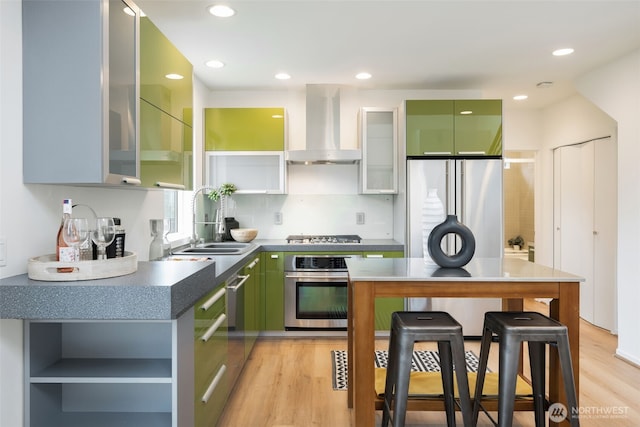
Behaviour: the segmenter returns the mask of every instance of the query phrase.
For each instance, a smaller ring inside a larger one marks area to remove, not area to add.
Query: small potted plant
[[[519,251],[524,245],[524,239],[519,235],[517,236],[512,238],[508,240],[509,247],[510,246],[512,246],[514,250]]]
[[[215,202],[220,201],[220,207],[223,217],[226,215],[226,199],[230,196],[237,191],[237,187],[231,183],[224,183],[219,187],[211,191],[208,195],[209,199]]]

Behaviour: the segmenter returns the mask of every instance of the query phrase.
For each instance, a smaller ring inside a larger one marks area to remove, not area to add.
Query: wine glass
[[[106,247],[112,243],[115,237],[115,225],[112,217],[100,217],[96,218],[95,229],[91,233],[92,240],[96,245],[98,249],[97,258],[98,260],[102,260],[106,259]]]
[[[89,234],[88,222],[86,218],[68,218],[64,220],[62,236],[66,244],[73,248],[74,252],[74,261],[80,261],[79,251],[80,253],[80,246],[87,241]]]

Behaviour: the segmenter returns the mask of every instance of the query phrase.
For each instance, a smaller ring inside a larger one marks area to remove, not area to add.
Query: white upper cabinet
[[[397,154],[397,108],[370,108],[361,108],[360,115],[360,133],[362,152],[360,167],[361,194],[396,194],[398,189]]]
[[[237,186],[237,194],[286,194],[286,169],[283,151],[206,151],[206,166],[207,186],[218,187],[225,183],[232,183]]]
[[[77,1],[39,0],[23,0],[23,49],[24,167],[23,178],[25,183],[75,184],[82,185],[140,185],[140,177],[138,135],[139,105],[138,51],[139,41],[139,8],[128,0],[89,0]]]

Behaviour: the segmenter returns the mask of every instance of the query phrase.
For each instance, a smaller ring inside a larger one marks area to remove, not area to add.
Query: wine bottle
[[[75,248],[68,246],[63,237],[63,229],[65,220],[71,217],[72,211],[72,199],[63,199],[63,213],[60,227],[57,234],[56,251],[56,261],[70,262],[77,261]],[[74,267],[60,267],[56,269],[60,273],[68,273],[74,271]]]

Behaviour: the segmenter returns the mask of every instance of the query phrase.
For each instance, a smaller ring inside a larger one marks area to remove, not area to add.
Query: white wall
[[[586,97],[617,121],[618,155],[618,264],[617,268],[618,280],[618,331],[619,335],[617,354],[635,363],[640,365],[640,330],[637,326],[640,322],[640,312],[638,308],[640,301],[640,288],[637,281],[640,276],[640,264],[638,260],[640,256],[640,194],[638,187],[640,183],[640,169],[637,164],[640,157],[640,49],[615,61],[590,72],[577,81],[577,88]]]

